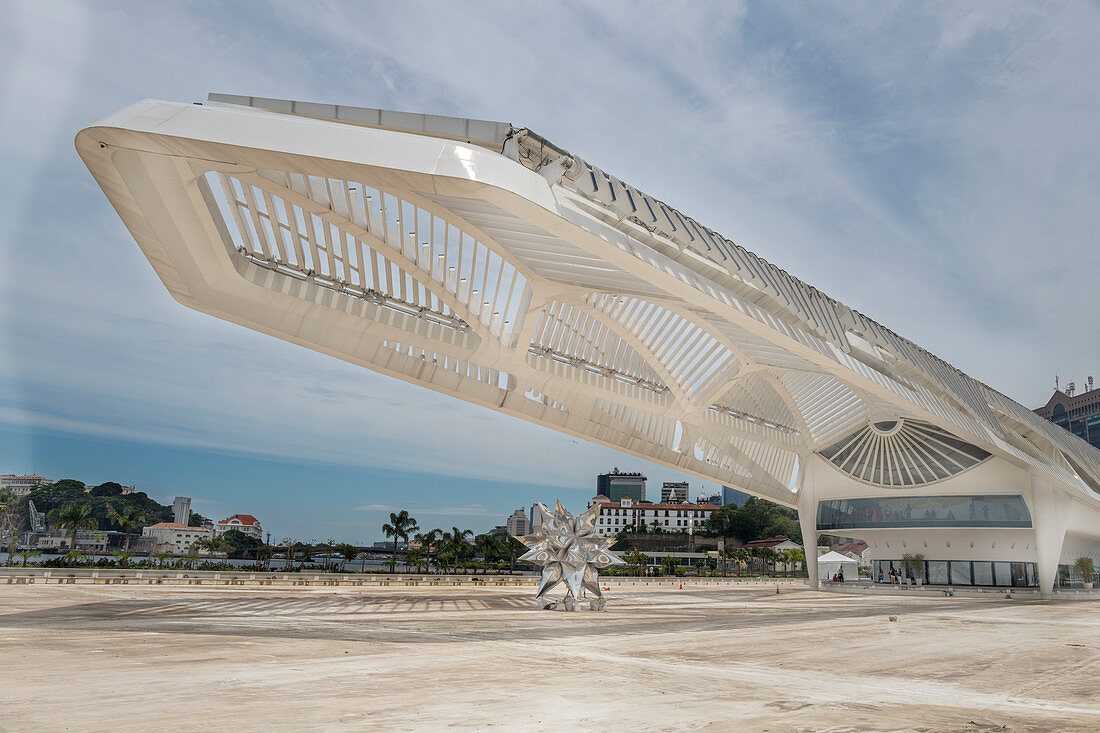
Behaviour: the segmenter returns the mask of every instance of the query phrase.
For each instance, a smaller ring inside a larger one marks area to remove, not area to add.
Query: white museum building
[[[520,125],[244,96],[213,95],[202,105],[144,99],[79,132],[78,152],[172,297],[181,304],[345,361],[798,509],[805,547],[815,547],[818,532],[865,539],[878,566],[921,554],[926,583],[1055,587],[1058,566],[1085,555],[1100,559],[1100,451],[876,322],[785,272],[688,216]],[[810,583],[817,584],[816,558],[808,557]]]

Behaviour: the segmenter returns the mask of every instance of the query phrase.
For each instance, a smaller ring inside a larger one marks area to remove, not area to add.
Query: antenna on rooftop
[[[1094,387],[1094,383],[1093,376],[1089,375],[1087,379],[1087,391],[1092,391]]]

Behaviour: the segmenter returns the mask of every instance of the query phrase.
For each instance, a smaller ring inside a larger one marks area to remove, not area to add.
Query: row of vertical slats
[[[530,299],[530,287],[525,278],[510,262],[449,222],[400,198],[358,182],[261,169],[262,187],[225,174],[209,174],[212,185],[236,241],[255,256],[347,287],[379,293],[409,305],[443,315],[480,321],[494,336],[511,346]],[[282,188],[310,200],[319,210],[333,213],[337,219],[331,222],[278,194]],[[412,264],[418,278],[432,282],[429,287],[394,262],[394,256],[395,252]],[[458,314],[435,294],[437,288],[453,297],[464,309]],[[379,239],[385,246],[373,245]]]
[[[737,370],[739,362],[730,350],[719,342],[714,336],[691,321],[659,305],[634,297],[596,293],[587,298],[588,303],[630,331],[656,358],[690,397],[710,386],[712,378]]]

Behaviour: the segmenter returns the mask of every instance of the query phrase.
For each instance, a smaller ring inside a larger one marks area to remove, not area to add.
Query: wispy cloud
[[[355,511],[374,512],[397,512],[403,509],[408,510],[411,515],[448,516],[473,516],[482,517],[497,516],[501,514],[500,508],[491,508],[481,504],[473,504],[449,506],[427,506],[415,507],[384,504],[370,504],[355,507]]]

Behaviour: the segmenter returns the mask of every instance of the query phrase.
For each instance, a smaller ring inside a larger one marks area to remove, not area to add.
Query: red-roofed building
[[[262,541],[262,528],[258,519],[252,515],[248,514],[235,514],[227,519],[216,522],[214,529],[214,536],[219,537],[229,530],[236,530],[241,532],[246,535]]]
[[[789,549],[802,549],[801,545],[792,541],[785,537],[778,537],[751,541],[741,546],[744,549],[772,549],[777,551],[781,551]]]
[[[831,550],[845,556],[855,560],[861,564],[869,564],[868,544],[861,540],[831,547]]]
[[[662,503],[657,504],[638,502],[628,497],[624,497],[621,502],[611,502],[606,495],[596,495],[588,505],[598,504],[601,508],[596,521],[597,532],[602,536],[613,536],[627,528],[640,528],[643,523],[651,531],[656,527],[665,532],[692,532],[699,527],[719,508],[714,504]]]

